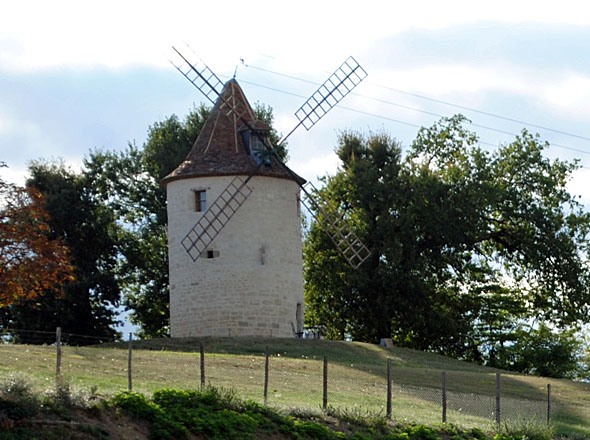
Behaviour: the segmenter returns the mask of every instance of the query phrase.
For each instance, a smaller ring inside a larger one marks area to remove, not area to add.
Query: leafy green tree
[[[202,106],[192,110],[182,122],[174,115],[151,126],[143,149],[130,144],[124,152],[92,152],[85,162],[86,173],[95,196],[112,214],[118,226],[118,237],[121,256],[118,262],[118,280],[124,292],[123,304],[130,312],[130,321],[140,327],[139,335],[145,337],[159,337],[169,334],[169,300],[166,226],[167,222],[165,189],[160,185],[160,180],[182,162],[188,153],[208,115],[208,109]]]
[[[116,236],[113,226],[111,214],[93,199],[84,176],[74,173],[58,162],[52,163],[37,161],[30,164],[27,185],[43,194],[52,239],[59,239],[68,246],[75,279],[65,283],[60,294],[49,291],[38,300],[26,300],[13,304],[3,315],[4,325],[27,330],[19,334],[19,341],[24,342],[40,342],[38,333],[30,340],[30,331],[47,332],[50,342],[54,337],[55,328],[59,326],[67,333],[106,339],[113,339],[117,334],[112,326],[117,323],[115,308],[119,305],[120,293],[115,273],[118,252]],[[92,343],[97,341],[90,339],[71,339],[71,343]]]
[[[584,374],[584,369],[581,364],[582,354],[582,341],[578,339],[574,330],[552,330],[546,323],[531,327],[524,324],[520,326],[513,336],[511,343],[499,346],[492,366],[523,373],[556,378],[566,378],[575,379]]]
[[[149,127],[147,139],[141,148],[131,144],[122,152],[93,151],[85,162],[86,174],[95,197],[111,212],[118,226],[120,258],[118,262],[118,280],[124,292],[123,304],[130,312],[130,322],[139,326],[139,337],[160,337],[169,335],[169,293],[167,241],[166,230],[167,218],[165,189],[159,182],[180,164],[188,154],[209,114],[209,109],[202,106],[192,109],[183,121],[173,115]],[[271,127],[273,119],[272,108],[256,103],[254,110],[256,115]],[[271,142],[276,143],[278,139],[277,131],[271,130]],[[286,157],[286,150],[284,146],[278,153],[280,157]]]
[[[326,209],[344,217],[372,251],[371,257],[356,271],[351,270],[334,251],[320,223],[312,223],[305,245],[306,296],[309,324],[326,326],[329,337],[341,337],[346,334],[356,339],[372,341],[391,336],[399,344],[483,362],[492,354],[495,344],[509,339],[521,320],[538,316],[554,325],[569,326],[585,318],[590,298],[589,272],[585,263],[590,219],[576,199],[567,192],[566,182],[578,164],[544,158],[543,151],[548,146],[524,130],[513,142],[491,152],[480,149],[476,135],[463,128],[464,117],[444,118],[429,128],[422,129],[403,158],[398,143],[384,134],[366,136],[347,132],[340,136],[337,152],[341,161],[339,172],[334,176],[325,178],[325,185],[319,194],[326,202]]]

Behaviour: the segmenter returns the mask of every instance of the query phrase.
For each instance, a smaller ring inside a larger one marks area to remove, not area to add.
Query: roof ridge
[[[257,118],[242,89],[234,77],[226,82],[221,93],[215,102],[199,134],[185,160],[174,170],[161,180],[163,184],[180,179],[220,175],[250,175],[258,167],[258,163],[250,153],[248,147],[244,144],[243,125],[246,129],[266,130],[271,128]],[[290,179],[301,183],[305,181],[290,170],[275,157],[269,166],[263,166],[259,168],[257,174],[274,177]]]

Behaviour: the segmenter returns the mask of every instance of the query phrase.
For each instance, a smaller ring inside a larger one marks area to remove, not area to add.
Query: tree
[[[371,257],[356,271],[350,270],[335,253],[318,223],[312,223],[305,245],[306,298],[310,323],[326,325],[329,335],[340,336],[346,333],[357,339],[372,341],[391,336],[399,344],[482,362],[494,351],[490,349],[515,331],[517,322],[539,316],[550,325],[569,326],[585,318],[590,300],[589,270],[585,264],[590,218],[566,188],[567,180],[578,164],[544,158],[543,152],[547,144],[525,131],[512,142],[491,152],[479,148],[476,135],[463,128],[464,117],[443,118],[430,128],[422,128],[404,158],[398,143],[384,134],[365,136],[353,132],[340,135],[337,152],[342,165],[335,176],[326,178],[320,194],[326,202],[327,209],[344,217],[372,251]]]
[[[12,304],[4,318],[20,328],[28,330],[54,332],[57,326],[63,327],[64,332],[112,340],[116,335],[113,325],[117,322],[115,308],[119,305],[120,293],[114,271],[117,259],[116,231],[112,227],[113,223],[110,215],[92,196],[84,176],[70,171],[62,163],[32,162],[29,168],[30,175],[26,185],[43,195],[45,208],[49,214],[48,231],[52,239],[57,239],[66,244],[70,250],[70,257],[75,277],[64,285],[62,293],[46,292],[40,300],[25,300]],[[26,339],[29,333],[21,333],[18,338],[23,342],[40,342]],[[71,343],[92,343],[92,339],[80,339]]]
[[[143,149],[131,144],[121,153],[94,151],[85,161],[85,172],[95,197],[111,214],[118,228],[120,257],[117,269],[119,283],[124,293],[123,303],[130,312],[131,323],[140,326],[139,335],[145,337],[160,337],[169,334],[169,298],[166,226],[167,222],[165,189],[160,185],[160,180],[174,169],[187,155],[208,115],[208,109],[202,106],[192,110],[182,122],[175,114],[151,126]]]
[[[44,198],[40,192],[32,188],[23,188],[0,180],[0,308],[5,308],[19,302],[36,300],[43,295],[61,295],[63,284],[74,279],[68,248],[60,238],[52,239],[48,213],[44,208]]]
[[[191,111],[182,122],[175,114],[149,127],[147,139],[141,148],[131,144],[121,153],[96,151],[85,161],[86,175],[95,197],[111,212],[119,230],[119,248],[121,256],[118,262],[118,278],[124,293],[123,303],[130,312],[130,321],[140,327],[139,335],[145,337],[161,337],[169,334],[169,292],[166,226],[167,222],[166,203],[166,192],[159,182],[180,164],[188,154],[209,114],[209,109],[201,105]],[[273,117],[272,108],[256,103],[254,110],[257,117],[272,126]],[[275,144],[279,137],[275,130],[271,130],[271,141]],[[287,153],[284,145],[278,153],[284,159]]]
[[[514,335],[514,340],[509,344],[502,345],[498,349],[492,366],[508,370],[547,377],[576,379],[585,373],[581,367],[580,362],[582,355],[582,342],[576,336],[575,331],[571,330],[558,331],[552,330],[545,322],[533,327],[522,324]]]

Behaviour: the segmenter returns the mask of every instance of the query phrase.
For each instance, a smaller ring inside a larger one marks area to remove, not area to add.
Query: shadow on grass
[[[496,373],[501,372],[501,394],[515,409],[506,409],[511,412],[517,411],[519,405],[526,406],[528,402],[536,408],[542,419],[544,412],[543,407],[547,400],[547,382],[552,384],[552,399],[555,405],[554,418],[558,431],[568,431],[572,430],[587,433],[590,414],[588,397],[590,385],[507,373],[425,352],[402,348],[387,348],[372,344],[338,341],[242,337],[210,337],[206,338],[169,338],[133,341],[134,349],[192,353],[199,352],[202,343],[206,353],[258,357],[263,358],[267,349],[271,356],[292,359],[321,361],[325,355],[331,364],[377,376],[385,385],[387,374],[387,361],[391,358],[393,369],[393,382],[404,386],[430,390],[435,393],[441,390],[442,371],[447,371],[447,389],[449,393],[468,396],[483,396],[488,400],[496,394]],[[461,410],[467,413],[476,410],[464,404]],[[119,348],[127,348],[127,343],[111,344]]]

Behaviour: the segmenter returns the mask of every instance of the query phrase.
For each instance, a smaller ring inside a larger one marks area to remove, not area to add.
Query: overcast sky
[[[300,128],[289,138],[290,166],[308,180],[335,171],[338,163],[333,152],[339,131],[349,129],[371,132],[385,130],[407,147],[420,126],[429,126],[441,117],[461,112],[471,119],[483,145],[490,149],[509,141],[525,127],[551,143],[548,155],[565,159],[579,158],[583,166],[572,183],[571,190],[590,202],[590,129],[590,8],[585,1],[361,1],[156,1],[17,1],[3,4],[0,16],[0,157],[10,167],[0,171],[4,178],[21,184],[28,160],[61,158],[77,168],[91,149],[123,150],[130,141],[142,145],[150,125],[173,114],[183,118],[192,107],[204,102],[198,91],[173,68],[171,46],[188,44],[224,81],[235,74],[252,105],[257,101],[273,106],[277,128],[285,134],[297,123],[293,114],[322,81],[351,54],[369,74],[366,81],[308,132]]]

